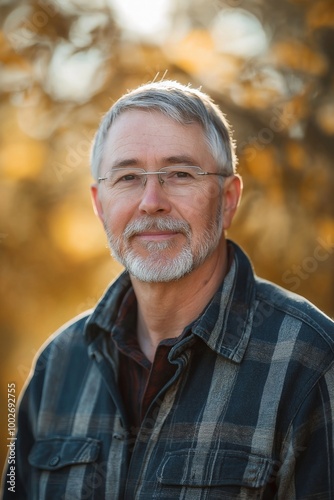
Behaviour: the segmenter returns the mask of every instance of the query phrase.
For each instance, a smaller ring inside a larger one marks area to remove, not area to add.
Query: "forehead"
[[[132,156],[136,157],[153,155],[157,157],[162,156],[180,155],[185,154],[198,156],[208,155],[209,153],[203,128],[199,123],[194,123],[183,125],[168,117],[159,111],[145,110],[127,110],[120,114],[115,120],[108,131],[104,148],[103,161],[107,158],[115,157]]]

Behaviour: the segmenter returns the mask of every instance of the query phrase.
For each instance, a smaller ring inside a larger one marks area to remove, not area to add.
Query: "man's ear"
[[[240,201],[243,187],[242,178],[236,174],[232,176],[225,179],[223,191],[223,208],[224,212],[223,221],[223,228],[227,230],[230,226]]]
[[[98,184],[95,183],[91,185],[91,192],[93,208],[95,213],[100,219],[103,223],[104,219],[104,214],[102,205],[99,194]]]

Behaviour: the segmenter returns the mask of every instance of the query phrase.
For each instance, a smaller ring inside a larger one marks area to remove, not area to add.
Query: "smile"
[[[154,241],[160,241],[172,238],[178,235],[179,234],[178,232],[162,231],[158,231],[156,232],[146,232],[138,233],[134,236],[141,239],[142,239]]]

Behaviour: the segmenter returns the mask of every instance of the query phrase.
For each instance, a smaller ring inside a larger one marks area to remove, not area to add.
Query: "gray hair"
[[[236,170],[237,159],[235,152],[235,144],[233,140],[230,126],[224,114],[208,95],[198,89],[194,89],[173,81],[166,80],[146,84],[125,94],[118,100],[114,104],[104,116],[99,126],[93,142],[91,158],[91,170],[93,177],[97,180],[102,159],[106,137],[109,129],[114,121],[121,113],[132,109],[155,110],[184,125],[198,122],[203,128],[207,144],[220,172],[231,176]]]

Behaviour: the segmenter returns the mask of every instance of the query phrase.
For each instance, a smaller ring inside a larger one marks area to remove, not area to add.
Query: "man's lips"
[[[150,240],[156,240],[154,241],[168,239],[174,237],[179,234],[181,233],[173,231],[145,231],[143,232],[137,233],[133,236],[143,239]]]
[[[182,220],[178,220],[167,216],[162,217],[146,217],[130,222],[126,227],[123,234],[124,238],[128,240],[134,237],[134,238],[164,239],[172,238],[178,235],[182,235],[189,239],[191,238],[191,229],[189,224]]]

